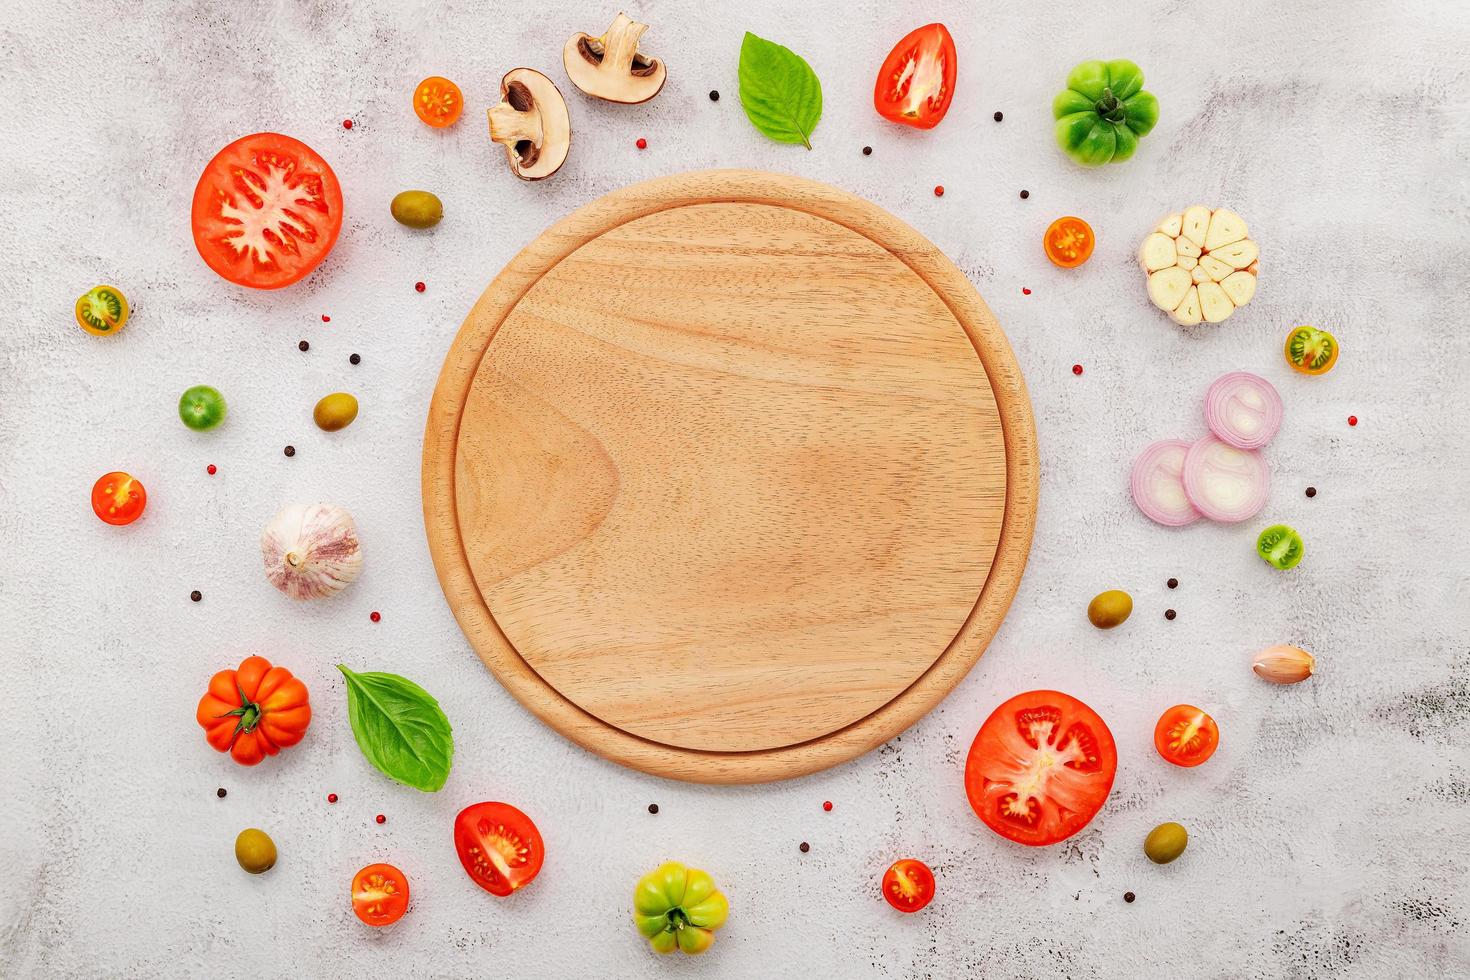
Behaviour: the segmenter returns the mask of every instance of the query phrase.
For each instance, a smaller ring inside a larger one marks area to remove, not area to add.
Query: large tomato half
[[[208,164],[196,186],[192,207],[192,230],[197,249],[208,266],[228,281],[251,288],[272,289],[289,285],[308,275],[331,251],[339,235],[343,214],[341,186],[329,165],[314,150],[294,138],[274,133],[257,133],[240,139],[223,148]]]
[[[1001,704],[982,725],[970,750],[965,771],[966,792],[973,809],[993,831],[1013,841],[1032,846],[1049,845],[1068,838],[1083,828],[1105,804],[1116,774],[1117,754],[1113,737],[1102,719],[1083,702],[1061,692],[1042,690],[1020,694]]]
[[[943,24],[935,23],[915,29],[894,46],[881,66],[875,85],[874,104],[880,115],[891,121],[924,129],[934,128],[947,112],[953,99],[957,72],[956,48],[952,37]]]
[[[454,825],[454,841],[456,850],[464,870],[476,884],[497,896],[506,896],[527,884],[538,875],[544,860],[544,846],[537,828],[528,816],[513,806],[498,802],[482,802],[465,808],[457,816]]]

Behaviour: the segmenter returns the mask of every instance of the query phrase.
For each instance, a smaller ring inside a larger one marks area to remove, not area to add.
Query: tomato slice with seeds
[[[897,43],[883,62],[876,81],[874,93],[875,108],[886,120],[923,129],[933,128],[943,119],[953,99],[957,70],[956,45],[944,24],[933,23],[914,30]]]
[[[416,89],[413,98],[413,108],[420,119],[429,126],[436,128],[448,127],[459,119],[463,108],[463,96],[458,86],[449,79],[439,76],[432,76],[423,80]]]
[[[103,475],[95,483],[91,493],[91,505],[98,518],[111,525],[118,526],[130,524],[142,514],[146,506],[147,496],[144,487],[140,481],[123,471],[115,471]]]
[[[544,861],[544,846],[538,830],[529,817],[515,807],[499,802],[482,802],[465,808],[457,815],[454,826],[455,847],[464,870],[476,884],[495,895],[503,897],[526,885],[538,875]]]
[[[1162,714],[1155,728],[1154,740],[1157,751],[1166,761],[1181,767],[1199,766],[1213,755],[1219,745],[1219,729],[1212,717],[1193,705],[1181,704],[1170,708]]]
[[[397,868],[384,862],[366,866],[354,876],[351,896],[353,911],[362,922],[375,927],[387,926],[399,920],[406,912],[410,896],[408,878]]]
[[[916,859],[901,859],[888,868],[882,879],[883,896],[892,907],[904,913],[916,912],[927,906],[934,897],[936,886],[934,875],[927,865]]]
[[[1106,802],[1117,770],[1117,753],[1113,736],[1101,718],[1084,703],[1060,691],[1038,690],[1017,695],[995,709],[979,730],[966,762],[965,787],[971,806],[986,825],[1004,838],[1030,846],[1044,846],[1066,839],[1086,826]]]
[[[131,312],[126,298],[120,290],[108,285],[97,285],[77,299],[74,311],[76,321],[83,330],[96,336],[105,336],[118,332],[126,323]]]
[[[1095,244],[1095,236],[1089,224],[1077,216],[1064,216],[1052,222],[1044,236],[1044,249],[1047,256],[1054,264],[1062,268],[1075,268],[1086,262],[1092,254]]]
[[[1336,338],[1329,332],[1309,326],[1299,326],[1290,331],[1284,347],[1284,355],[1289,365],[1299,372],[1311,376],[1326,374],[1335,364],[1339,350]]]
[[[253,288],[274,289],[293,284],[310,273],[324,260],[337,241],[344,213],[341,187],[332,169],[312,148],[286,135],[260,132],[240,139],[222,149],[208,164],[196,186],[192,207],[192,227],[196,248],[208,266],[229,282]]]

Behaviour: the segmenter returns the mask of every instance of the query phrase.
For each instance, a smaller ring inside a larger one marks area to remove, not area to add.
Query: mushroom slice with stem
[[[664,61],[645,56],[638,51],[639,38],[649,26],[634,21],[620,12],[603,35],[595,37],[582,33],[575,34],[566,43],[563,53],[564,67],[572,83],[585,94],[615,103],[634,104],[647,102],[659,93],[667,79]]]
[[[555,173],[565,161],[569,150],[571,133],[568,110],[564,99],[554,83],[544,74],[530,68],[516,68],[506,74],[501,81],[501,102],[488,110],[491,140],[504,145],[510,168],[519,178],[538,181]]]

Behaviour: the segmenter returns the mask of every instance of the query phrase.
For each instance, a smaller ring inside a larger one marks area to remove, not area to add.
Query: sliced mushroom
[[[638,40],[649,25],[635,22],[620,12],[605,33],[598,38],[579,32],[568,40],[563,53],[564,67],[572,83],[585,94],[616,103],[633,104],[646,102],[658,94],[666,80],[665,64],[659,59],[650,58],[638,52]]]
[[[564,99],[555,84],[544,74],[530,68],[516,68],[506,74],[501,81],[502,102],[488,110],[491,140],[504,145],[511,171],[524,180],[540,180],[554,174],[565,161],[569,150],[571,133],[568,110]]]

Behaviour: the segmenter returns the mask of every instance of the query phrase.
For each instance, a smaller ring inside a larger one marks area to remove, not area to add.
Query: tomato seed
[[[288,445],[284,447],[283,453],[287,457],[294,457],[296,451],[294,446]]]
[[[1124,902],[1132,904],[1135,900],[1136,896],[1132,891],[1124,892]]]
[[[823,810],[829,812],[833,809],[833,805],[831,801],[825,801],[823,804]]]
[[[310,346],[308,342],[303,339],[298,344],[298,349],[303,352],[308,351]]]
[[[1074,364],[1072,368],[1072,373],[1079,376],[1083,373],[1083,369],[1082,365],[1078,364]]]
[[[198,590],[193,590],[190,594],[190,600],[196,603],[202,601],[202,593]]]
[[[1312,498],[1316,496],[1317,491],[1315,487],[1310,486],[1305,489],[1305,494],[1308,498]]]
[[[214,475],[217,471],[217,467],[213,464],[208,464],[206,468],[207,475]]]
[[[1164,614],[1166,619],[1171,621],[1175,619],[1177,615],[1176,611],[1173,609],[1167,609]]]
[[[799,846],[800,852],[805,853],[810,852],[810,847],[809,843],[805,842],[801,842]]]
[[[335,804],[338,800],[337,794],[333,793],[329,793],[327,797],[327,802],[330,804]]]
[[[647,139],[639,137],[635,144],[638,149],[642,150],[647,148]]]
[[[1176,589],[1179,585],[1177,578],[1171,578],[1166,582],[1168,589]]]
[[[1358,418],[1354,415],[1350,415],[1347,421],[1350,426],[1356,426],[1358,423]]]
[[[425,283],[421,281],[417,282],[414,287],[417,292],[422,293],[425,291],[426,287]]]
[[[659,806],[655,803],[650,803],[647,809],[650,814],[657,814],[659,811]]]
[[[934,189],[934,193],[936,197],[942,197],[944,194],[944,187],[941,185],[937,185]]]
[[[356,365],[360,363],[361,359],[359,354],[354,353],[350,355],[349,360],[351,364]]]
[[[376,611],[372,611],[370,614],[370,620],[375,623],[381,621],[381,616],[380,612]]]
[[[227,797],[227,792],[225,788],[222,787],[217,789],[217,797],[221,799]]]
[[[380,825],[386,823],[386,816],[383,814],[378,814],[375,818],[376,823]]]
[[[720,93],[716,90],[711,90],[709,94],[709,99],[713,102],[718,102],[720,98]]]
[[[1001,122],[1003,119],[1003,113],[1000,111],[995,111],[993,117],[995,122]]]
[[[350,118],[343,120],[342,125],[345,130],[352,130],[354,123]]]

